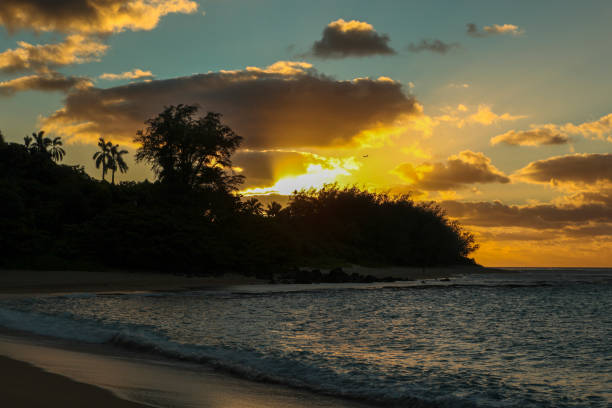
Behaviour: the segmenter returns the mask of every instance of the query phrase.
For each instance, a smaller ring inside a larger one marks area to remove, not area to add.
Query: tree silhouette
[[[98,169],[102,166],[102,180],[105,181],[105,176],[109,168],[111,168],[113,157],[111,152],[112,144],[111,142],[106,142],[103,138],[99,138],[98,146],[100,149],[100,151],[95,152],[92,158],[95,162],[96,168]]]
[[[1,130],[0,131],[0,145],[2,145],[6,143],[4,139],[4,136]]]
[[[61,137],[55,137],[55,138],[51,140],[50,148],[48,152],[51,156],[52,159],[57,162],[62,161],[65,155],[65,151],[62,147],[63,144],[61,140]]]
[[[48,155],[53,160],[57,162],[62,160],[65,155],[65,151],[62,147],[63,144],[60,137],[56,137],[52,139],[45,136],[45,132],[41,130],[42,131],[32,133],[32,136],[28,136],[24,137],[24,145],[33,153],[38,153]]]
[[[162,182],[175,185],[181,185],[193,188],[207,187],[225,191],[235,190],[244,177],[234,175],[231,169],[231,155],[238,147],[242,139],[220,121],[221,114],[209,112],[205,117],[196,117],[197,106],[181,105],[167,107],[154,118],[147,120],[147,129],[138,131],[134,141],[141,145],[136,154],[136,162],[148,162]]]
[[[268,204],[265,212],[268,217],[274,217],[278,216],[281,212],[282,208],[281,204],[275,201],[272,202]]]
[[[28,149],[30,149],[33,138],[30,136],[26,135],[24,138],[24,146]]]
[[[112,184],[114,184],[115,177],[115,173],[118,169],[121,173],[125,173],[129,169],[127,164],[123,159],[122,155],[129,153],[127,150],[119,150],[119,145],[113,145],[110,150],[111,159],[109,163],[109,167],[112,172]]]

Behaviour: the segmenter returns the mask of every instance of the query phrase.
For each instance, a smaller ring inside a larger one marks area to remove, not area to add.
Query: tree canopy
[[[180,105],[167,107],[155,117],[146,121],[147,127],[143,130],[138,131],[134,141],[142,146],[136,152],[136,161],[149,163],[161,182],[170,184],[187,186],[191,188],[207,187],[227,191],[235,190],[244,177],[233,174],[231,167],[231,156],[241,143],[242,138],[236,134],[227,126],[221,123],[221,114],[209,112],[204,116],[197,117],[198,107],[193,105]]]
[[[122,182],[117,185],[94,179],[85,173],[83,167],[57,164],[52,151],[53,146],[61,148],[60,139],[47,139],[42,131],[26,137],[23,144],[0,142],[0,200],[5,208],[0,214],[0,267],[97,269],[106,268],[149,269],[203,274],[230,270],[267,275],[280,268],[341,264],[425,266],[471,264],[469,256],[477,247],[473,236],[447,217],[436,203],[416,203],[408,196],[394,196],[334,185],[294,192],[284,209],[277,201],[265,206],[255,198],[240,197],[234,190],[242,178],[231,172],[231,155],[239,145],[241,138],[220,122],[220,114],[210,113],[198,118],[196,106],[179,105],[169,107],[147,122],[148,128],[137,133],[136,141],[142,144],[136,158],[150,164],[159,176],[158,182]],[[122,156],[127,152],[101,138],[94,159],[103,173],[128,170]]]

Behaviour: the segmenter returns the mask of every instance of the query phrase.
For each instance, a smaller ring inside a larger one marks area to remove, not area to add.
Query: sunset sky
[[[392,1],[140,0],[0,0],[0,128],[9,142],[22,142],[25,135],[41,129],[65,140],[67,156],[63,163],[84,165],[90,176],[101,177],[92,159],[100,135],[134,152],[133,138],[144,122],[170,104],[198,104],[203,112],[216,111],[245,140],[234,158],[235,171],[246,176],[242,194],[280,198],[294,190],[334,182],[394,193],[411,193],[415,200],[435,200],[477,237],[481,247],[475,254],[476,261],[487,266],[612,266],[612,52],[612,1]],[[119,180],[154,179],[148,168],[129,159],[130,171]]]

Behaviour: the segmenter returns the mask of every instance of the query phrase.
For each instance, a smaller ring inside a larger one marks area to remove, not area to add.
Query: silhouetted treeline
[[[473,236],[445,217],[439,207],[433,203],[417,204],[407,196],[396,197],[334,186],[294,193],[285,209],[275,202],[265,207],[255,199],[241,199],[235,192],[242,178],[231,174],[231,155],[242,139],[220,122],[220,115],[212,113],[197,119],[194,107],[180,105],[168,108],[157,117],[148,121],[149,127],[136,135],[142,146],[136,157],[152,164],[159,180],[155,182],[125,182],[115,185],[89,177],[82,167],[57,164],[51,154],[21,144],[0,142],[0,268],[139,269],[204,274],[231,270],[267,276],[271,273],[297,266],[339,265],[345,263],[420,266],[465,264],[474,262],[467,256],[476,248]]]
[[[286,207],[269,215],[253,201],[241,202],[238,197],[221,190],[186,190],[159,182],[132,182],[115,185],[92,179],[78,166],[57,165],[48,156],[29,153],[23,145],[5,144],[0,147],[0,199],[2,203],[0,245],[2,267],[65,268],[130,268],[205,273],[230,269],[255,272],[269,268],[350,262],[354,263],[408,265],[436,265],[466,263],[474,245],[473,238],[443,216],[439,208],[432,204],[416,204],[406,197],[395,198],[361,191],[355,188],[345,189],[330,186],[318,191],[304,191],[294,194]]]

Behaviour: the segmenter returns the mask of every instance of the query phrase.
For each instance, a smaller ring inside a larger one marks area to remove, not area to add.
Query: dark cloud
[[[158,0],[153,2],[136,0],[0,0],[0,25],[4,25],[9,31],[24,29],[39,31],[52,31],[107,34],[127,29],[134,30],[151,30],[158,24],[160,17],[170,13],[194,13],[197,9],[197,3],[191,0]]]
[[[482,153],[478,153],[467,150],[462,152],[458,155],[449,157],[446,163],[425,163],[415,167],[408,163],[401,164],[393,172],[406,180],[411,182],[411,185],[418,189],[431,191],[444,190],[451,190],[460,188],[464,188],[471,184],[478,183],[509,183],[511,180],[491,164],[491,160]]]
[[[598,183],[612,183],[612,154],[573,154],[571,155],[559,156],[533,162],[516,172],[516,176],[522,180],[529,182],[538,183],[567,184],[580,186],[583,185],[592,185]]]
[[[93,85],[90,79],[83,77],[77,77],[71,76],[67,77],[58,73],[50,73],[50,74],[26,76],[3,82],[0,82],[0,96],[11,96],[18,92],[31,90],[44,91],[59,91],[66,92],[75,89],[85,90]]]
[[[241,71],[225,71],[128,85],[105,89],[92,88],[69,94],[65,101],[65,106],[44,121],[45,128],[67,136],[94,141],[100,136],[112,137],[123,143],[132,140],[136,130],[144,128],[143,122],[161,111],[165,105],[183,103],[200,105],[204,111],[222,112],[225,122],[244,138],[243,148],[256,149],[341,146],[356,143],[355,138],[362,130],[393,123],[399,116],[419,113],[415,99],[405,94],[401,84],[387,79],[359,79],[351,81],[340,81],[318,74],[309,63],[279,62],[265,69],[251,67]]]
[[[515,205],[507,205],[497,201],[493,202],[462,202],[449,200],[441,202],[441,206],[446,210],[449,216],[459,219],[462,224],[466,225],[488,227],[522,227],[534,229],[557,229],[567,227],[574,227],[612,222],[612,206],[599,203],[569,204],[562,205],[548,204],[542,204],[521,206]]]
[[[460,47],[460,43],[446,43],[438,39],[423,39],[419,44],[410,43],[406,48],[408,51],[413,52],[429,51],[441,54],[445,54],[452,50]]]
[[[484,37],[494,35],[500,35],[504,34],[519,35],[523,34],[523,30],[517,26],[512,24],[501,24],[503,25],[494,24],[490,26],[484,26],[482,30],[480,30],[475,23],[467,23],[467,34],[473,37]]]
[[[520,146],[558,145],[569,143],[569,138],[567,135],[555,128],[547,127],[542,128],[535,128],[525,131],[519,131],[511,130],[503,134],[494,137],[490,140],[492,145],[503,143],[507,145]]]
[[[314,43],[311,51],[312,55],[322,58],[341,58],[355,56],[360,57],[376,55],[391,55],[396,53],[388,44],[390,40],[389,36],[385,34],[378,34],[371,24],[354,20],[348,21],[340,19],[332,22],[324,29],[322,38]]]

